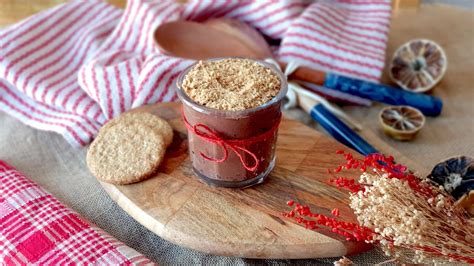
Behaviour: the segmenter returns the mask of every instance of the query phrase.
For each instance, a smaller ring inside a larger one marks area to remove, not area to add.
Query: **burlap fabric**
[[[177,246],[158,237],[136,222],[113,202],[86,168],[85,161],[85,149],[79,150],[71,148],[61,136],[28,128],[12,118],[0,113],[0,158],[12,165],[45,188],[63,202],[120,240],[159,263],[164,265],[225,264],[267,264],[271,265],[304,264],[329,264],[336,259],[298,260],[251,260],[239,258],[213,256]],[[439,5],[424,6],[418,11],[409,11],[401,13],[393,18],[387,54],[390,56],[400,44],[413,38],[428,38],[437,41],[445,48],[449,62],[448,72],[440,85],[435,89],[434,94],[443,98],[446,107],[439,118],[429,118],[425,127],[415,141],[405,143],[394,141],[384,136],[378,125],[377,114],[382,105],[377,105],[371,108],[349,107],[344,108],[365,125],[367,138],[381,150],[390,153],[398,153],[391,148],[396,148],[403,156],[401,161],[407,161],[421,172],[426,171],[439,160],[452,155],[463,154],[474,156],[474,76],[471,72],[474,68],[474,15],[471,11]],[[377,251],[372,251],[350,258],[359,264],[372,264],[387,260]],[[300,111],[291,110],[285,114],[314,126],[309,117]]]
[[[432,93],[442,99],[444,103],[442,114],[435,118],[427,118],[426,124],[415,140],[408,142],[395,141],[384,135],[378,121],[378,114],[383,105],[377,105],[371,108],[345,108],[349,113],[385,143],[399,151],[415,164],[416,171],[425,172],[432,169],[433,165],[448,157],[464,154],[474,156],[474,11],[445,5],[434,4],[432,5],[425,5],[418,11],[406,11],[393,16],[389,36],[386,65],[388,64],[395,50],[402,44],[412,39],[421,38],[434,40],[444,48],[448,61],[448,68],[445,76]],[[390,83],[386,70],[383,77],[383,82]]]

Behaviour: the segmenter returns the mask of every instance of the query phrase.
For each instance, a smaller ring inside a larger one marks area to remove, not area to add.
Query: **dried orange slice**
[[[474,217],[474,190],[470,190],[469,192],[464,195],[459,199],[455,202],[455,204],[457,207],[464,208],[469,213],[471,217]]]
[[[392,80],[402,88],[414,92],[425,92],[431,89],[441,80],[445,73],[447,68],[447,60],[444,50],[436,43],[429,40],[418,39],[407,42],[397,49],[391,61],[389,74]]]
[[[424,125],[425,121],[425,117],[418,109],[408,106],[390,106],[382,109],[379,115],[379,120],[386,134],[391,137],[398,140],[410,140],[414,138],[418,132]]]
[[[450,158],[435,165],[428,177],[431,180],[439,185],[443,186],[446,191],[456,200],[455,204],[459,207],[465,208],[472,217],[474,217],[474,158],[467,156],[459,156]]]

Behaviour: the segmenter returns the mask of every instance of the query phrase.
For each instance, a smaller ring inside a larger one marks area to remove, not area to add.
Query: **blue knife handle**
[[[418,109],[427,116],[437,116],[441,113],[443,104],[440,98],[424,94],[407,91],[395,88],[385,85],[353,78],[342,76],[332,73],[327,73],[325,78],[324,87],[358,96],[364,98],[392,105],[408,105]]]
[[[355,132],[351,129],[343,122],[335,116],[321,104],[316,104],[312,109],[310,113],[311,117],[316,121],[333,137],[340,142],[349,147],[357,151],[365,156],[374,153],[379,153],[376,149],[363,139]]]

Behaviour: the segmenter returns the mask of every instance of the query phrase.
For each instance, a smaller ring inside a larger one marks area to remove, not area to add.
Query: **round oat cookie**
[[[131,124],[135,125],[140,124],[144,125],[150,128],[155,131],[163,137],[166,147],[167,147],[172,143],[173,137],[173,130],[166,120],[163,119],[150,113],[142,112],[136,112],[134,113],[125,113],[111,120],[104,125],[100,131],[105,131],[109,128],[122,123],[127,124]]]
[[[101,131],[97,138],[93,142],[90,147],[87,154],[87,164],[92,174],[100,180],[110,183],[117,184],[128,184],[141,181],[153,174],[160,164],[164,156],[166,148],[163,137],[156,132],[143,125],[132,125],[121,123]]]

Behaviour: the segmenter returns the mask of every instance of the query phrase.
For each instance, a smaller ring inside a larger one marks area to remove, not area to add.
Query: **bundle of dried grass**
[[[430,180],[417,177],[403,166],[394,163],[393,157],[387,157],[377,154],[370,155],[362,160],[355,160],[351,155],[338,150],[346,159],[346,163],[333,170],[328,171],[334,176],[330,181],[339,187],[348,189],[350,194],[350,206],[356,214],[359,224],[348,226],[332,231],[347,236],[351,239],[372,243],[380,247],[387,255],[395,257],[399,262],[428,263],[459,262],[474,263],[474,220],[470,219],[465,209],[459,208],[454,204],[454,199],[440,186],[433,184]],[[307,207],[297,204],[296,215],[290,216],[306,224],[311,223],[300,216],[316,217],[320,219],[321,215],[312,213]],[[357,180],[343,177],[336,177],[343,169],[359,169],[363,172]],[[348,223],[337,219],[333,212],[334,218],[325,218],[331,220],[330,225],[340,228],[340,224],[348,225]],[[350,231],[351,227],[358,229]]]
[[[360,191],[351,195],[351,207],[357,216],[360,225],[370,228],[376,233],[370,242],[379,244],[387,255],[392,255],[403,261],[409,261],[417,263],[433,263],[447,261],[461,261],[474,263],[474,224],[467,218],[467,214],[464,209],[456,208],[452,199],[444,190],[433,187],[433,196],[429,198],[416,192],[402,179],[388,178],[387,173],[376,171],[372,173],[363,173],[358,181],[367,185],[364,191]]]

